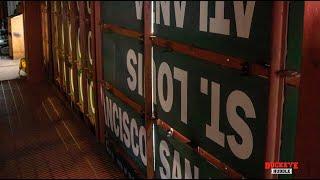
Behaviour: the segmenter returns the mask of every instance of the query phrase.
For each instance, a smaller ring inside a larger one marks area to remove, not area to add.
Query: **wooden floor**
[[[63,103],[56,95],[52,87],[46,83],[42,83],[29,85],[22,80],[0,81],[0,178],[125,178],[116,165],[106,153],[104,147],[97,144],[95,139],[83,122],[75,116],[64,107]]]

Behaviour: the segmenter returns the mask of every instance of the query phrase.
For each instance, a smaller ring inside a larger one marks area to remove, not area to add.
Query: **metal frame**
[[[240,179],[245,177],[232,168],[219,160],[214,156],[206,151],[202,148],[198,146],[196,147],[194,147],[190,146],[191,140],[190,140],[186,137],[174,129],[169,125],[167,123],[160,119],[157,119],[157,127],[159,127],[165,131],[168,132],[170,131],[172,133],[172,137],[178,140],[182,143],[188,146],[193,149],[195,153],[196,153],[202,157],[207,160],[212,164],[214,165],[222,171],[227,175],[232,178]]]
[[[294,72],[297,76],[287,76],[285,72],[287,20],[288,16],[288,2],[274,2],[273,13],[271,52],[271,57],[270,66],[252,63],[248,63],[244,59],[227,56],[204,49],[154,36],[151,31],[151,1],[144,1],[143,5],[144,25],[144,32],[142,33],[111,24],[104,24],[101,20],[101,9],[99,1],[94,1],[92,19],[93,26],[91,28],[94,33],[95,51],[96,72],[94,72],[96,87],[97,112],[96,113],[96,133],[97,137],[101,143],[105,143],[105,138],[108,138],[104,121],[104,112],[103,108],[105,100],[104,91],[107,90],[129,106],[138,113],[144,116],[145,120],[147,152],[147,178],[155,178],[153,152],[153,127],[155,124],[159,127],[165,130],[172,130],[170,126],[160,119],[156,121],[152,114],[152,85],[151,72],[152,74],[151,50],[153,46],[158,46],[166,48],[170,50],[185,54],[198,59],[229,68],[243,71],[245,74],[263,77],[268,79],[270,83],[269,92],[268,122],[267,131],[265,160],[273,162],[279,160],[284,92],[284,87],[286,84],[294,87],[300,87],[300,73]],[[104,71],[103,67],[102,50],[102,32],[109,31],[128,37],[143,41],[144,45],[144,63],[145,103],[142,105],[136,103],[110,84],[105,82],[103,75]],[[193,148],[195,152],[217,167],[232,178],[242,178],[243,176],[201,148],[199,147],[193,147],[189,144],[190,140],[178,132],[173,130],[173,137],[177,139],[181,142]],[[85,44],[83,38],[85,38],[83,29],[87,22],[84,10],[85,2],[80,2],[80,12],[79,17],[81,33],[81,40],[80,44],[82,52],[82,66],[84,61],[84,53]],[[86,82],[88,73],[92,73],[85,67],[83,74],[84,114],[86,114],[87,102],[87,84]],[[134,169],[138,169],[133,161],[125,155],[125,149],[110,140],[112,146],[116,147],[118,154],[122,154],[124,157]],[[271,175],[269,171],[265,173],[265,178],[273,178],[277,176]],[[58,37],[58,44],[62,40]],[[61,63],[60,71],[63,71]]]
[[[104,88],[102,83],[100,82],[103,82],[103,70],[102,49],[102,44],[101,40],[102,38],[102,34],[100,26],[101,22],[101,2],[99,1],[94,1],[94,7],[95,11],[94,12],[95,20],[94,25],[95,23],[95,40],[96,46],[95,44],[96,49],[95,53],[96,55],[96,77],[97,87],[96,96],[98,107],[97,105],[98,111],[98,119],[97,121],[99,125],[98,128],[99,128],[99,132],[97,134],[100,143],[105,144],[104,134],[105,131],[104,114],[103,108],[105,100],[104,96],[102,92]]]
[[[152,179],[150,178],[154,178],[154,166],[153,168],[154,163],[153,150],[154,152],[153,146],[154,142],[153,141],[153,127],[154,121],[152,117],[153,112],[152,111],[153,102],[152,101],[152,48],[152,44],[150,38],[152,34],[151,29],[152,24],[151,17],[151,5],[152,7],[151,1],[144,1],[143,4],[144,26],[144,71],[145,97],[145,105],[144,109],[145,117],[146,141],[147,153],[146,151],[147,157],[147,178]]]
[[[274,3],[272,15],[273,16],[272,29],[271,56],[270,75],[269,84],[270,82],[269,91],[269,96],[268,119],[267,129],[266,148],[266,155],[265,160],[268,162],[275,162],[279,161],[280,155],[280,145],[281,133],[282,121],[283,107],[284,95],[285,77],[279,75],[278,72],[284,70],[286,57],[287,33],[288,9],[288,2],[276,1]],[[270,171],[265,171],[265,178],[276,178],[277,176],[270,173]]]
[[[50,22],[51,16],[50,18],[51,12],[50,5],[45,2],[41,2],[41,24],[43,43],[42,41],[43,47],[43,64],[45,69],[45,73],[46,73],[48,79],[51,80],[52,76],[51,74],[52,72],[52,66],[50,46],[51,46],[51,41],[50,37],[51,31],[50,32],[51,24],[51,20]]]
[[[71,41],[72,46],[71,59],[73,74],[73,84],[74,88],[73,101],[72,105],[76,105],[76,101],[77,103],[79,100],[78,80],[77,71],[77,51],[76,46],[77,42],[77,35],[74,33],[72,33],[71,36]],[[75,2],[67,2],[70,3],[71,8],[70,17],[71,29],[74,30],[75,30],[76,25],[77,21],[76,11],[77,11],[75,7]]]
[[[194,57],[198,59],[210,62],[225,67],[243,71],[248,75],[252,75],[259,76],[263,78],[270,78],[270,69],[268,66],[264,66],[260,64],[249,64],[243,59],[227,56],[207,50],[195,47],[194,46],[177,42],[161,38],[151,35],[150,37],[152,45],[166,48],[171,50],[177,52]],[[142,33],[127,29],[116,25],[110,24],[102,24],[100,28],[107,32],[110,31],[118,34],[143,41],[144,34]],[[297,74],[294,76],[288,76],[284,75],[286,84],[295,87],[299,87],[300,79],[300,73],[293,71],[292,74]]]
[[[144,107],[141,105],[132,100],[119,90],[110,84],[111,83],[104,82],[104,86],[106,89],[107,90],[122,101],[124,102],[130,107],[134,110],[141,115],[144,115]]]
[[[111,24],[100,24],[100,31],[109,31],[132,38],[144,41],[145,81],[146,101],[149,98],[148,91],[151,87],[151,76],[149,70],[151,70],[151,64],[148,64],[151,59],[151,55],[149,51],[153,45],[163,47],[178,52],[225,67],[245,71],[244,74],[258,76],[269,79],[270,83],[269,100],[267,143],[268,150],[266,153],[266,161],[275,161],[279,155],[280,146],[279,142],[281,135],[282,107],[284,84],[296,87],[299,87],[300,77],[298,72],[293,72],[299,75],[288,77],[280,73],[284,68],[284,64],[286,47],[286,43],[287,3],[285,2],[274,2],[273,22],[271,62],[270,67],[259,64],[249,64],[243,59],[231,57],[189,45],[153,36],[150,31],[152,26],[147,26],[149,19],[151,25],[150,12],[150,2],[144,2],[144,16],[145,20],[144,33],[134,31]],[[243,176],[217,159],[212,155],[205,151],[198,146],[195,151],[200,155],[216,166],[228,175],[232,177],[239,178]],[[134,109],[139,113],[142,109],[135,103],[109,84],[107,86],[110,92]],[[149,128],[153,124],[152,120],[151,111],[152,104],[150,98],[150,102],[145,102],[145,119]],[[189,146],[189,140],[177,131],[174,131],[173,136]],[[157,126],[165,130],[173,129],[169,125],[158,119]],[[151,142],[152,138],[150,135],[147,135],[147,152],[152,152]],[[153,169],[147,166],[147,178],[154,178]],[[153,155],[147,155],[148,164],[153,163]],[[270,172],[264,176],[270,177]]]

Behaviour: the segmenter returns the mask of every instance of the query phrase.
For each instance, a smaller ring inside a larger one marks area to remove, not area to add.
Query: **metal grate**
[[[107,154],[102,146],[98,144],[83,122],[73,116],[73,114],[63,107],[63,104],[55,95],[48,84],[44,83],[31,86],[20,80],[4,81],[0,82],[0,174],[0,178],[104,178],[125,178],[117,166]]]

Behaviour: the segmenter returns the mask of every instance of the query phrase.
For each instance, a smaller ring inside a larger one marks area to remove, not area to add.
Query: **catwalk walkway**
[[[103,146],[97,144],[95,138],[89,131],[82,120],[73,115],[68,109],[64,107],[63,103],[58,97],[52,87],[48,84],[44,83],[29,85],[22,80],[0,81],[0,178],[80,178],[84,179],[89,178],[124,178],[122,174],[115,163],[108,157]]]

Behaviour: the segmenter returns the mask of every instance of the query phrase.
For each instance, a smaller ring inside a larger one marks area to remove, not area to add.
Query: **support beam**
[[[96,79],[97,89],[96,93],[97,95],[98,115],[98,121],[97,119],[98,124],[99,132],[97,135],[100,143],[105,144],[105,121],[104,112],[103,110],[105,98],[104,97],[104,88],[103,83],[101,83],[103,80],[103,71],[102,50],[102,44],[101,40],[102,38],[102,34],[100,26],[101,22],[101,2],[99,1],[94,1],[94,22],[93,22],[95,26],[95,40],[96,68]]]
[[[277,1],[272,3],[274,3],[272,16],[273,16],[272,26],[271,57],[269,87],[269,98],[268,117],[267,132],[266,151],[266,155],[265,162],[275,162],[279,161],[280,153],[280,141],[281,135],[282,117],[284,97],[284,92],[285,78],[277,73],[285,69],[287,33],[288,7],[288,3],[283,1]],[[275,178],[278,176],[271,174],[268,169],[265,173],[265,178]]]
[[[40,81],[44,80],[43,62],[42,49],[42,38],[41,33],[42,35],[41,26],[41,4],[37,1],[23,1],[24,17],[24,26],[25,48],[25,56],[28,63],[28,81],[32,83],[40,82]]]
[[[145,100],[145,123],[146,135],[147,157],[147,178],[149,179],[154,178],[154,163],[153,150],[154,152],[153,145],[153,129],[154,121],[152,118],[152,105],[153,107],[152,98],[152,53],[152,44],[150,38],[152,34],[151,29],[152,24],[151,21],[151,1],[145,1],[143,2],[144,24],[144,66]]]

